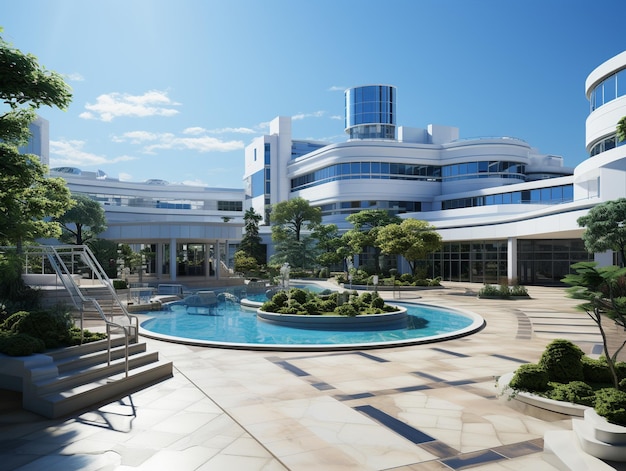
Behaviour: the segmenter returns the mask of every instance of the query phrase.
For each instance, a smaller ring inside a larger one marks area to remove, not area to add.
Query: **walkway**
[[[348,352],[255,352],[193,347],[148,340],[149,348],[158,349],[163,357],[174,361],[175,377],[116,402],[65,420],[46,420],[16,408],[16,394],[6,394],[0,405],[0,468],[7,470],[177,470],[316,471],[371,470],[420,471],[443,470],[555,470],[542,459],[542,438],[545,431],[571,428],[569,419],[542,420],[516,412],[507,402],[496,397],[495,378],[524,363],[537,361],[546,344],[553,338],[570,338],[591,353],[601,341],[594,324],[574,309],[576,302],[565,297],[562,289],[529,287],[532,300],[480,300],[466,293],[476,292],[481,285],[446,284],[447,289],[420,292],[421,300],[471,310],[484,316],[488,327],[473,336],[441,343],[408,347]]]

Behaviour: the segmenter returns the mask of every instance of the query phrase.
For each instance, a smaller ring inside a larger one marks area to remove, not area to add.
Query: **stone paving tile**
[[[64,420],[50,421],[18,409],[13,395],[0,405],[0,459],[2,470],[77,469],[120,471],[174,469],[178,471],[236,469],[255,471],[361,470],[432,471],[445,469],[553,471],[553,467],[542,459],[542,438],[545,431],[571,428],[569,420],[540,419],[521,413],[496,396],[495,379],[525,362],[536,361],[552,336],[575,338],[587,352],[596,347],[594,326],[573,308],[577,303],[564,297],[562,289],[530,287],[531,300],[513,301],[483,300],[458,294],[465,289],[463,284],[446,284],[446,289],[420,292],[421,300],[478,312],[487,319],[486,329],[472,336],[436,344],[355,352],[258,352],[203,348],[148,340],[149,347],[175,363],[175,377],[99,408]]]

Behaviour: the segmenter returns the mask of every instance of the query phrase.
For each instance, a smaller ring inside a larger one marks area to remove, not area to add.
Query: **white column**
[[[177,241],[174,237],[170,241],[169,261],[170,269],[170,281],[176,281],[177,265],[176,255],[177,253]]]
[[[508,280],[512,280],[517,278],[517,239],[513,237],[509,237],[507,241],[507,276]]]

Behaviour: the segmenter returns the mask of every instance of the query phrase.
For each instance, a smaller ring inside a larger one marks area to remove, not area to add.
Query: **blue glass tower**
[[[395,139],[396,118],[395,103],[396,92],[395,87],[386,85],[366,85],[345,90],[345,130],[349,135],[351,139]]]

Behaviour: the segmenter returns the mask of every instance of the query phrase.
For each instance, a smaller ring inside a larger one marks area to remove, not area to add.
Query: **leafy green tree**
[[[315,245],[311,236],[302,234],[304,230],[311,230],[321,224],[321,209],[310,206],[307,200],[300,197],[274,204],[271,211],[272,233],[272,239],[275,244],[275,253],[272,257],[272,263],[289,263],[292,267],[309,268],[314,265],[315,255]]]
[[[413,219],[405,219],[399,224],[390,224],[380,228],[377,234],[376,245],[380,247],[382,253],[390,255],[400,255],[406,259],[414,276],[416,273],[419,261],[425,259],[429,254],[434,252],[440,248],[442,243],[441,236],[435,231],[433,226],[424,221]]]
[[[118,245],[116,242],[109,240],[96,238],[88,241],[87,244],[100,264],[103,268],[109,278],[116,278],[118,274],[117,271]]]
[[[259,223],[263,217],[259,214],[255,212],[254,208],[249,208],[244,214],[244,234],[241,242],[239,246],[239,250],[254,258],[257,264],[264,264],[266,260],[266,251],[259,233]]]
[[[605,202],[597,205],[590,210],[587,215],[580,217],[577,221],[580,226],[586,228],[582,236],[586,249],[590,252],[603,252],[611,249],[620,255],[620,266],[624,266],[625,259],[626,239],[626,198],[619,199]]]
[[[249,273],[258,270],[258,264],[255,258],[251,256],[243,250],[237,250],[234,255],[234,268],[235,272],[242,273]]]
[[[316,246],[318,253],[316,261],[318,265],[329,269],[333,265],[341,263],[344,257],[341,249],[343,248],[344,242],[339,233],[338,227],[334,224],[320,224],[314,228],[311,235],[317,242]]]
[[[71,243],[77,245],[82,245],[87,242],[96,238],[98,234],[106,230],[106,219],[105,212],[101,205],[96,201],[85,195],[77,194],[72,196],[73,206],[62,215],[56,219],[62,226],[63,231],[60,240],[67,243]]]
[[[351,248],[353,254],[362,253],[367,247],[371,247],[374,251],[374,261],[376,273],[380,273],[380,260],[381,250],[376,241],[379,232],[381,228],[390,224],[399,224],[402,220],[397,216],[392,214],[386,210],[378,209],[380,210],[364,210],[350,215],[345,219],[352,224],[353,228],[346,232],[343,236],[345,244]]]
[[[46,169],[36,156],[19,154],[19,146],[27,143],[30,133],[28,126],[36,117],[35,110],[42,106],[48,106],[66,109],[71,100],[70,88],[59,74],[48,71],[39,65],[35,56],[23,53],[0,38],[0,99],[10,109],[0,115],[0,212],[0,243],[5,244],[16,244],[19,250],[23,242],[42,237],[58,237],[61,232],[59,224],[44,218],[59,216],[70,206],[70,194],[63,179],[59,178],[46,178]]]
[[[603,342],[604,354],[612,376],[615,389],[619,387],[619,379],[615,365],[619,354],[626,344],[626,338],[612,354],[609,349],[607,336],[603,322],[606,316],[614,323],[621,327],[622,331],[626,331],[626,268],[621,268],[614,266],[598,267],[596,262],[580,262],[571,266],[576,272],[567,275],[562,281],[572,286],[567,289],[569,297],[585,301],[576,307],[587,314],[598,326]]]

